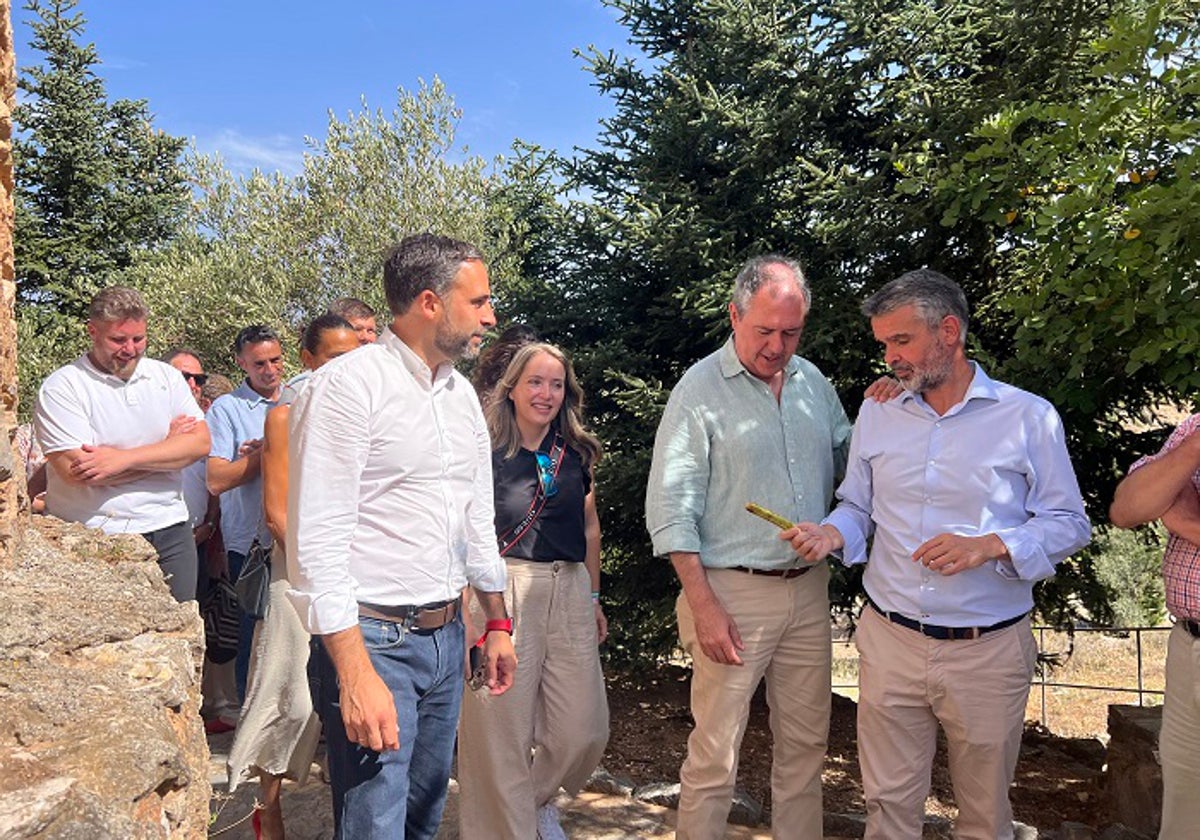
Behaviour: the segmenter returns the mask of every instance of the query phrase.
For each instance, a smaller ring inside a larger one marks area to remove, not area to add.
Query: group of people
[[[148,314],[135,291],[116,288],[99,293],[89,313],[90,351],[43,383],[35,413],[37,437],[49,462],[48,512],[107,530],[146,535],[177,599],[195,598],[198,570],[235,576],[255,541],[272,545],[270,599],[264,620],[247,625],[235,670],[240,717],[230,760],[232,785],[257,772],[266,804],[255,821],[262,837],[283,837],[279,782],[306,774],[323,723],[338,838],[432,837],[438,832],[456,740],[463,838],[562,838],[555,796],[579,789],[600,760],[609,733],[598,647],[609,630],[600,602],[600,527],[592,478],[602,445],[583,423],[583,395],[566,354],[525,331],[508,331],[478,360],[473,386],[453,365],[476,355],[495,324],[487,266],[476,247],[450,238],[422,233],[391,249],[382,276],[391,322],[378,332],[372,311],[350,298],[312,321],[303,338],[304,373],[283,387],[280,338],[262,325],[241,330],[233,349],[246,380],[202,413],[196,399],[206,377],[195,353],[176,352],[167,365],[144,357]],[[657,432],[646,496],[646,522],[656,554],[668,557],[682,584],[677,613],[681,644],[692,657],[692,732],[681,773],[678,838],[723,838],[752,694],[765,678],[773,738],[772,801],[774,837],[822,837],[821,776],[829,725],[831,648],[826,557],[865,567],[867,604],[855,635],[860,655],[859,745],[869,838],[919,838],[939,725],[946,735],[960,838],[1012,838],[1009,800],[1036,651],[1030,627],[1033,585],[1091,537],[1059,415],[1047,401],[994,379],[966,355],[968,303],[959,285],[929,268],[909,272],[875,292],[862,306],[893,377],[873,385],[853,427],[827,377],[796,352],[813,302],[801,266],[783,255],[750,259],[732,283],[729,341],[688,370],[673,390]],[[1161,516],[1173,533],[1167,556],[1168,604],[1180,621],[1172,636],[1164,743],[1164,838],[1183,837],[1196,822],[1200,593],[1200,461],[1194,416],[1158,456],[1139,462],[1114,501],[1113,521],[1128,526]],[[186,512],[183,472],[201,470],[207,492],[199,518]],[[196,546],[223,536],[223,564],[198,564]],[[776,513],[770,523],[745,512],[751,501]]]
[[[478,353],[484,333],[495,325],[483,256],[467,243],[427,233],[403,240],[385,260],[384,286],[392,320],[381,336],[370,308],[355,299],[340,299],[307,326],[300,343],[304,373],[284,383],[282,340],[262,324],[238,332],[232,354],[245,379],[200,410],[211,379],[196,352],[177,348],[160,361],[145,357],[150,313],[136,290],[116,286],[98,293],[88,314],[89,351],[45,380],[35,408],[34,436],[47,454],[46,511],[114,533],[141,533],[154,547],[167,584],[178,601],[194,600],[214,577],[235,579],[257,546],[270,546],[271,584],[263,617],[244,616],[235,665],[206,662],[204,695],[210,733],[236,728],[229,758],[230,789],[257,775],[263,796],[253,822],[258,837],[284,837],[280,782],[305,779],[324,725],[338,837],[433,837],[438,829],[458,730],[463,837],[564,837],[553,802],[560,790],[577,791],[596,767],[608,738],[608,715],[598,649],[608,632],[600,601],[600,529],[592,483],[601,444],[583,425],[583,395],[565,353],[527,333],[506,334],[477,365],[479,394],[452,365]]]

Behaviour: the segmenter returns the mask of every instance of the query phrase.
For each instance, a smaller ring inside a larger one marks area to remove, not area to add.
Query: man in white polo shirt
[[[89,352],[51,374],[40,387],[35,409],[35,432],[49,463],[47,513],[110,533],[139,533],[153,545],[172,594],[180,601],[195,599],[197,559],[182,488],[181,469],[207,454],[210,441],[204,418],[184,379],[169,365],[146,357],[148,309],[137,290],[112,286],[98,293],[90,304],[87,328],[93,344]]]

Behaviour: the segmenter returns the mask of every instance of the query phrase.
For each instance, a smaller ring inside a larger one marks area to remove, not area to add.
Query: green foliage
[[[1163,548],[1166,542],[1166,531],[1158,524],[1135,531],[1110,528],[1101,534],[1094,543],[1096,576],[1109,593],[1108,601],[1112,611],[1111,625],[1117,627],[1159,626],[1166,616],[1165,592],[1161,571]]]
[[[1081,481],[1094,515],[1103,510],[1115,477],[1139,442],[1123,422],[1144,406],[1195,387],[1193,331],[1196,256],[1194,170],[1195,4],[1172,0],[1079,0],[1070,4],[983,0],[865,4],[848,0],[611,0],[640,55],[586,54],[597,88],[617,103],[594,148],[566,161],[540,158],[562,173],[561,212],[544,233],[532,228],[524,275],[551,283],[562,303],[548,308],[540,293],[510,309],[574,351],[608,455],[599,475],[598,498],[605,533],[606,589],[613,601],[615,655],[636,660],[670,645],[668,604],[676,587],[667,562],[652,558],[641,515],[648,455],[664,394],[686,367],[718,346],[728,332],[724,308],[731,279],[744,258],[773,249],[791,254],[804,263],[816,298],[801,350],[835,381],[852,416],[881,364],[858,303],[879,284],[926,264],[960,281],[973,304],[971,352],[1000,377],[1053,399],[1062,409]],[[1088,555],[1080,555],[1038,596],[1046,615],[1104,614],[1107,594]],[[845,606],[859,584],[840,569],[832,593]],[[1076,188],[1045,200],[1057,183],[1082,184],[1085,172],[1099,190]],[[1027,185],[1037,194],[1025,193],[1015,225],[1004,216]]]
[[[31,1],[24,7],[36,14],[31,46],[44,60],[22,68],[18,84],[24,95],[13,114],[20,131],[14,139],[15,179],[15,273],[17,284],[17,312],[22,350],[19,361],[22,413],[27,413],[41,378],[68,358],[65,354],[80,345],[82,331],[80,320],[97,289],[121,281],[133,266],[177,232],[188,196],[179,159],[185,141],[154,130],[145,101],[107,100],[104,84],[94,71],[99,61],[94,45],[82,43],[85,21],[74,0]]]
[[[16,269],[20,302],[52,305],[65,316],[80,316],[93,294],[131,266],[141,254],[170,238],[178,227],[187,193],[178,160],[185,142],[153,129],[145,101],[107,101],[103,82],[94,71],[99,62],[94,45],[81,43],[84,21],[81,13],[72,14],[76,0],[57,0],[49,4],[32,0],[24,7],[38,15],[31,47],[44,56],[45,63],[22,68],[19,85],[24,95],[13,116],[21,130],[14,142],[16,183]]]
[[[276,174],[232,175],[218,159],[193,155],[188,166],[195,186],[187,231],[137,271],[137,280],[155,311],[153,330],[157,350],[177,343],[195,347],[214,370],[230,367],[232,338],[246,324],[260,322],[275,326],[282,335],[296,335],[306,321],[340,295],[353,295],[373,305],[384,323],[388,319],[380,281],[384,251],[406,234],[431,229],[488,245],[489,199],[494,182],[481,158],[460,157],[453,140],[458,113],[440,81],[411,94],[400,89],[392,113],[364,108],[343,120],[330,113],[327,138],[311,141],[303,172],[293,179]],[[285,353],[296,362],[297,343],[285,340]]]

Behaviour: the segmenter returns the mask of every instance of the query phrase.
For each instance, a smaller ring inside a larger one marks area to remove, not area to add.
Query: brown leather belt
[[[788,580],[804,575],[813,568],[812,564],[784,569],[759,569],[741,566],[727,567],[733,570],[753,575],[757,575],[782,578]]]
[[[417,606],[400,605],[398,606],[358,603],[359,616],[401,624],[410,629],[432,630],[440,628],[454,620],[458,615],[461,604],[460,597],[447,601]]]

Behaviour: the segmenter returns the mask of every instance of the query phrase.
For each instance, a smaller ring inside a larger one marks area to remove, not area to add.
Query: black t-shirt
[[[535,521],[505,556],[543,562],[561,560],[583,563],[586,553],[586,542],[584,530],[584,501],[591,488],[591,477],[583,467],[581,456],[573,449],[567,447],[556,480],[558,492],[547,499]],[[504,459],[504,450],[493,450],[492,458],[495,504],[495,527],[498,535],[504,535],[523,520],[528,513],[539,483],[536,455],[522,447],[511,459]],[[549,453],[555,436],[551,430],[540,444],[539,451]]]

